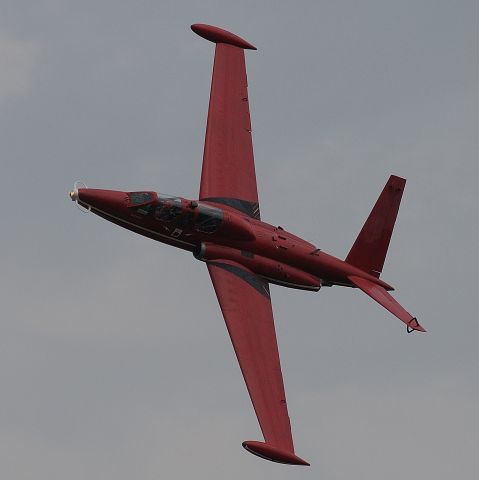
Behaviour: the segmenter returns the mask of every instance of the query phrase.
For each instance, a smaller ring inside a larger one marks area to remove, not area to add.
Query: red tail
[[[358,236],[347,257],[346,262],[353,265],[370,274],[379,278],[383,267],[400,204],[406,181],[405,179],[392,175],[389,179]]]
[[[419,323],[415,317],[414,317],[401,306],[383,287],[374,283],[369,280],[355,276],[348,276],[349,280],[355,285],[372,298],[388,310],[407,325],[408,333],[414,330],[424,332],[426,331]]]

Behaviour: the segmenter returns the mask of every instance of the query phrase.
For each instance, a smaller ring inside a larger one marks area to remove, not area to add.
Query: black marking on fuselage
[[[201,198],[200,201],[207,201],[226,205],[231,207],[247,215],[252,218],[260,220],[260,214],[259,203],[255,202],[252,202],[240,199],[225,197],[211,197],[209,198]]]
[[[206,263],[223,269],[237,276],[244,281],[257,290],[261,294],[270,300],[270,294],[269,287],[268,283],[263,280],[256,275],[237,266],[225,263],[214,261],[207,261]]]

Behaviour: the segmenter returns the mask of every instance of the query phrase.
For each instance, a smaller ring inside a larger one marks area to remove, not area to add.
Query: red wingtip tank
[[[310,466],[310,464],[296,455],[292,452],[280,449],[264,442],[254,441],[246,441],[241,445],[249,452],[257,456],[277,463],[293,465],[297,465]]]
[[[257,50],[257,48],[251,44],[240,37],[232,33],[220,28],[209,25],[203,24],[192,24],[191,27],[192,31],[204,38],[214,43],[224,43],[228,44],[244,49]]]

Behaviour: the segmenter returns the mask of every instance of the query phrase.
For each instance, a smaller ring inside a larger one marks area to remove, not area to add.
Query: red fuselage
[[[209,262],[224,260],[240,264],[269,282],[292,288],[316,291],[322,286],[340,285],[354,287],[348,277],[352,275],[366,279],[389,290],[394,289],[379,279],[341,260],[322,251],[312,244],[292,234],[280,227],[275,227],[258,219],[259,213],[242,213],[231,199],[220,199],[196,201],[149,192],[127,192],[84,188],[71,193],[72,199],[99,216],[120,226],[160,242],[193,252],[197,259]]]

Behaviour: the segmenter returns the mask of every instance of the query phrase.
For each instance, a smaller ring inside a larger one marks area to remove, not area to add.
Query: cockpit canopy
[[[182,203],[181,198],[158,193],[158,203],[154,214],[155,218],[161,221],[169,222],[182,215],[183,211],[183,207]]]
[[[156,192],[129,192],[128,195],[129,202],[129,206],[134,207],[151,203],[157,200],[157,196]]]
[[[158,221],[170,224],[176,229],[194,231],[200,233],[211,234],[215,233],[223,222],[224,215],[222,209],[199,202],[194,202],[174,196],[153,192],[128,192],[129,206],[137,213],[145,217],[151,217]]]
[[[170,222],[178,228],[196,231],[200,233],[213,234],[223,222],[223,213],[221,209],[197,202],[192,206],[193,202],[189,202],[178,197],[172,197],[158,193],[158,203],[154,213],[155,219],[165,222]]]

